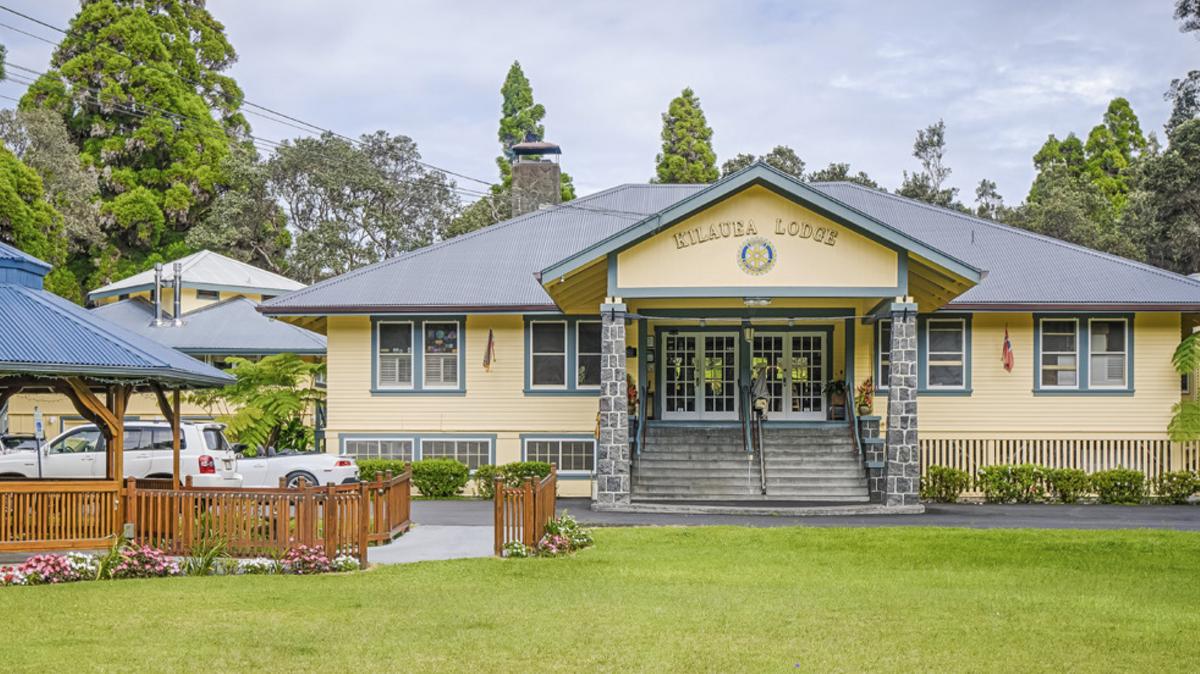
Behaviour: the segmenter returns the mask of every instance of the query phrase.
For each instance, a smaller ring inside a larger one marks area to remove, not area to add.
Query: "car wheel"
[[[286,475],[286,486],[289,488],[300,488],[308,486],[320,486],[317,478],[310,473],[305,471],[296,471]]]

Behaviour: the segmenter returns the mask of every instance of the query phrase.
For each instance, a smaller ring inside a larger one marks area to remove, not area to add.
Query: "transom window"
[[[381,322],[377,324],[378,364],[378,386],[382,388],[411,388],[413,384],[413,324],[409,322]]]
[[[530,324],[531,340],[531,363],[532,367],[531,384],[535,387],[562,388],[566,386],[567,356],[566,321],[535,321]],[[599,382],[597,370],[597,383]]]
[[[560,472],[569,472],[590,473],[594,472],[594,440],[588,439],[528,439],[525,445],[527,461],[539,461],[554,464]]]
[[[926,324],[927,376],[927,388],[963,388],[965,384],[965,321],[961,319],[929,319]]]
[[[432,440],[422,439],[421,444],[421,458],[451,458],[467,465],[469,469],[473,470],[490,461],[491,440],[485,439],[440,439]]]
[[[350,456],[361,459],[390,459],[408,461],[413,460],[413,440],[409,439],[347,439],[344,443],[344,454]]]
[[[1127,321],[1123,319],[1113,319],[1105,318],[1089,320],[1089,388],[1127,388]]]
[[[890,319],[880,319],[878,327],[877,361],[879,365],[878,379],[876,383],[876,389],[885,390],[889,387],[890,377],[890,359],[891,331],[892,324]]]
[[[1078,322],[1074,319],[1041,319],[1041,340],[1040,383],[1043,388],[1075,388],[1079,387],[1078,368]]]
[[[459,356],[459,322],[425,322],[423,326],[424,348],[424,385],[428,388],[454,388],[458,386],[459,376],[458,368]]]
[[[597,321],[580,321],[576,324],[577,334],[577,355],[576,359],[577,387],[599,387],[601,370],[601,323]]]

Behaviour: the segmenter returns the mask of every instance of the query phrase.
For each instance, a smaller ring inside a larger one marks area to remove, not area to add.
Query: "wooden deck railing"
[[[237,556],[263,555],[276,556],[300,545],[321,547],[329,558],[344,554],[356,555],[365,565],[369,544],[389,541],[410,526],[411,467],[399,476],[379,476],[372,482],[320,487],[227,489],[186,486],[179,488],[142,488],[132,479],[125,485],[125,521],[133,523],[135,539],[174,554],[187,554],[210,539],[224,542],[228,553]]]
[[[0,551],[25,551],[102,548],[108,545],[121,528],[120,489],[118,484],[106,481],[31,481],[27,482],[0,482]]]
[[[552,463],[549,475],[537,481],[530,477],[525,478],[522,484],[516,487],[508,487],[501,476],[497,476],[495,483],[494,508],[494,553],[499,556],[507,543],[518,541],[530,548],[536,546],[545,533],[546,523],[555,516],[556,506],[557,469]]]

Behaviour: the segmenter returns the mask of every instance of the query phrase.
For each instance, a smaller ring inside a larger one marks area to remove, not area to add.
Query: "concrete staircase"
[[[759,461],[743,450],[741,427],[661,426],[647,428],[646,442],[633,464],[632,497],[638,501],[678,500],[701,501],[798,501],[860,503],[868,501],[866,476],[849,427],[841,425],[794,428],[765,428],[767,495],[761,494]]]

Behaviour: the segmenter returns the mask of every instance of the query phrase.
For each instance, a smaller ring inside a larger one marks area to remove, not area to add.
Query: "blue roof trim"
[[[695,193],[671,206],[544,269],[536,275],[541,279],[556,279],[580,268],[596,259],[635,244],[708,207],[756,185],[761,186],[835,221],[888,244],[918,254],[975,283],[983,279],[986,272],[910,236],[760,161]]]
[[[0,266],[12,268],[20,268],[27,271],[41,270],[43,276],[52,269],[52,265],[43,261],[8,244],[0,242]]]

